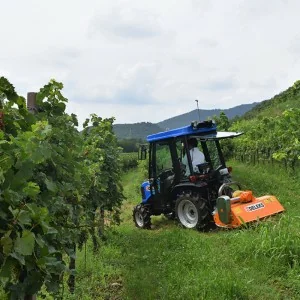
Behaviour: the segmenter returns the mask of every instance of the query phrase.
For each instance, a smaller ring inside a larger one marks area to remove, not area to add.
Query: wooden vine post
[[[29,111],[30,112],[34,114],[36,111],[36,94],[38,93],[30,92],[28,93],[27,94],[27,108]],[[24,298],[24,300],[37,300],[37,299],[36,295],[25,295]]]
[[[3,107],[4,109],[2,101],[0,99],[0,130],[4,130],[4,114]]]
[[[27,92],[27,108],[29,111],[30,112],[34,114],[37,110],[36,105],[36,97],[37,93],[33,92],[29,92],[28,94]]]
[[[0,111],[0,130],[4,130],[4,112],[2,111]]]

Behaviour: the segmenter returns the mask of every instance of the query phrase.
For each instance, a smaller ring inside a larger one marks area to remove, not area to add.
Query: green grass
[[[240,181],[248,188],[252,188],[257,196],[268,193],[276,195],[287,209],[286,213],[274,217],[247,228],[235,230],[219,230],[208,233],[201,233],[194,230],[186,230],[179,227],[176,222],[167,220],[163,217],[153,217],[153,230],[140,230],[134,227],[131,214],[133,206],[140,202],[139,186],[145,175],[141,169],[130,172],[124,176],[124,190],[128,200],[123,205],[122,225],[109,232],[107,241],[103,244],[98,255],[94,256],[89,252],[87,256],[87,265],[85,269],[83,253],[79,255],[78,266],[77,290],[74,296],[66,295],[66,299],[231,299],[300,299],[300,268],[298,262],[300,255],[300,245],[298,229],[300,224],[299,217],[300,206],[299,185],[297,181],[286,177],[279,169],[275,172],[265,167],[254,167],[233,163],[235,179]]]
[[[132,207],[140,202],[140,183],[145,177],[144,171],[140,168],[129,172],[123,177],[124,189],[127,199],[123,206],[122,223],[119,227],[115,227],[107,232],[107,240],[103,242],[98,254],[93,255],[91,245],[87,245],[87,254],[83,251],[78,253],[77,264],[77,279],[76,292],[72,296],[65,288],[64,299],[216,299],[300,299],[300,269],[299,265],[300,249],[300,236],[298,228],[300,227],[300,186],[296,179],[288,178],[281,169],[275,170],[265,166],[248,166],[233,162],[234,179],[240,181],[246,187],[253,190],[255,195],[272,194],[277,196],[286,209],[284,213],[260,222],[247,228],[232,230],[218,230],[206,233],[183,229],[174,221],[170,221],[163,217],[153,217],[153,230],[142,230],[135,228],[132,219]]]

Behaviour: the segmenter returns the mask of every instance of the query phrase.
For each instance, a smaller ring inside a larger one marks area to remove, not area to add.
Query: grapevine
[[[39,91],[36,103],[37,107],[35,115],[27,111],[25,99],[17,94],[7,79],[1,76],[0,81],[0,154],[0,201],[1,205],[0,220],[0,276],[2,284],[12,299],[21,299],[28,295],[36,294],[44,285],[50,293],[57,294],[62,284],[63,274],[71,271],[64,260],[66,255],[75,260],[76,245],[81,245],[88,237],[88,232],[97,237],[95,230],[103,221],[104,214],[100,214],[97,219],[97,211],[108,211],[117,217],[123,196],[120,180],[119,153],[116,140],[112,130],[113,118],[105,120],[93,114],[85,125],[89,125],[82,133],[77,130],[78,122],[76,116],[65,111],[68,100],[62,95],[63,84],[52,80]]]
[[[300,109],[296,108],[291,108],[286,110],[280,115],[272,118],[266,117],[258,119],[236,122],[231,129],[236,130],[241,130],[246,133],[238,139],[234,140],[234,154],[236,158],[246,162],[258,163],[263,162],[283,161],[287,167],[293,172],[300,158],[300,143],[299,139],[300,133],[299,127],[300,117]]]

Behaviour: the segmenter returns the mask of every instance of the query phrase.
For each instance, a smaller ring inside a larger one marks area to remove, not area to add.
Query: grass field
[[[271,193],[277,196],[286,209],[284,213],[247,228],[235,230],[218,230],[206,233],[183,229],[174,221],[170,221],[163,217],[153,217],[153,230],[141,230],[134,227],[131,214],[133,206],[140,202],[140,183],[146,177],[141,167],[130,171],[123,177],[124,189],[127,199],[123,206],[121,225],[108,231],[107,237],[96,256],[92,253],[90,244],[78,254],[77,265],[77,285],[76,292],[73,296],[65,289],[62,299],[225,299],[300,299],[300,269],[299,265],[300,249],[300,185],[296,178],[287,178],[280,169],[270,169],[265,166],[247,166],[232,161],[234,177],[246,187],[253,190],[257,196]]]
[[[300,235],[298,230],[300,223],[300,186],[296,179],[288,178],[279,170],[269,170],[266,166],[254,167],[233,163],[235,178],[259,195],[271,193],[276,195],[286,208],[286,212],[251,227],[237,230],[221,230],[205,233],[180,228],[176,222],[167,220],[163,216],[153,218],[154,229],[150,230],[140,230],[134,227],[131,214],[133,206],[140,201],[139,186],[144,177],[143,171],[139,169],[128,173],[124,176],[124,187],[127,200],[124,204],[122,216],[123,220],[121,226],[110,231],[98,254],[94,256],[88,251],[85,263],[84,252],[80,253],[78,260],[78,277],[76,294],[71,296],[66,293],[64,299],[256,299],[300,299],[300,269],[299,265],[300,249]]]

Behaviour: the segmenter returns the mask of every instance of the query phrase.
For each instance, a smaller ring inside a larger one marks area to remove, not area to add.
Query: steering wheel
[[[207,170],[210,166],[211,165],[207,162],[203,163],[197,165],[199,172],[203,174],[203,173],[207,173]]]
[[[159,173],[157,177],[160,178],[162,179],[160,180],[163,180],[168,177],[174,174],[174,172],[173,168],[169,168],[171,169],[166,169]]]

